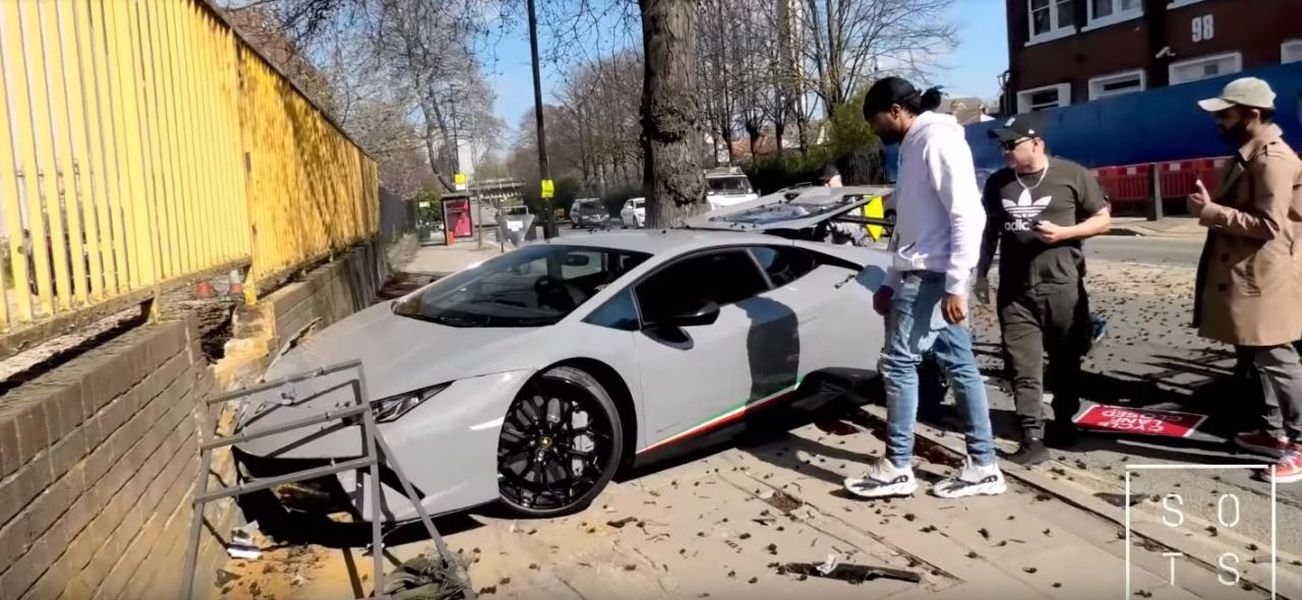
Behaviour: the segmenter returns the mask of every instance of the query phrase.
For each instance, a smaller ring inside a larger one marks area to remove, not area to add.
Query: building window
[[[1283,43],[1281,47],[1281,63],[1302,62],[1302,39],[1295,39]]]
[[[1074,0],[1027,0],[1029,9],[1030,35],[1028,45],[1044,42],[1072,35],[1076,32],[1074,18]]]
[[[1169,68],[1169,77],[1171,86],[1239,72],[1242,68],[1241,53],[1235,52],[1191,59],[1171,64]]]
[[[1167,6],[1168,9],[1178,8],[1198,3],[1205,0],[1172,0]]]
[[[1132,70],[1093,78],[1089,82],[1089,97],[1091,101],[1103,98],[1144,91],[1146,87],[1146,78],[1144,70]]]
[[[1088,13],[1089,23],[1087,29],[1100,28],[1143,16],[1143,4],[1141,0],[1089,0],[1088,7]]]
[[[1066,83],[1019,91],[1017,95],[1018,107],[1018,113],[1024,113],[1033,112],[1067,106],[1071,105],[1071,85]]]

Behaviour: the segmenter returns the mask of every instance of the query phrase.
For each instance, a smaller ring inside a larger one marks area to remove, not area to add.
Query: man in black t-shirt
[[[1043,356],[1047,350],[1055,418],[1050,433],[1064,446],[1075,442],[1074,416],[1080,405],[1078,389],[1082,358],[1090,346],[1091,322],[1084,286],[1085,262],[1081,240],[1106,232],[1110,225],[1110,209],[1095,177],[1080,165],[1048,155],[1040,125],[1029,115],[1015,116],[990,133],[1001,145],[1008,167],[992,174],[985,185],[983,199],[988,215],[974,292],[980,302],[989,303],[988,273],[996,250],[1001,244],[997,306],[1005,359],[1023,432],[1020,448],[1008,459],[1028,467],[1049,458],[1044,441]]]

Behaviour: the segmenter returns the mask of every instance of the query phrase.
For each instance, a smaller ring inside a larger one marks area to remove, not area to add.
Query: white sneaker
[[[997,463],[984,466],[976,466],[969,457],[956,475],[936,483],[931,489],[936,496],[948,499],[953,499],[976,495],[998,495],[1004,493],[1007,489],[1006,483]]]
[[[912,495],[918,486],[911,467],[897,468],[888,459],[881,458],[869,466],[869,471],[859,478],[848,477],[844,481],[844,486],[846,490],[860,497],[871,498]]]

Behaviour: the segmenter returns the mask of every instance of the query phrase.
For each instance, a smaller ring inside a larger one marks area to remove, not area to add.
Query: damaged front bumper
[[[394,421],[376,426],[392,454],[384,457],[379,469],[382,521],[401,522],[418,519],[418,511],[403,489],[393,464],[398,464],[414,488],[424,509],[432,515],[451,513],[497,500],[497,445],[503,418],[517,393],[534,371],[518,370],[457,380],[436,396]],[[246,441],[232,448],[242,479],[264,479],[364,458],[361,424],[337,423],[312,430],[292,431]],[[287,509],[324,514],[347,512],[359,520],[372,520],[372,482],[369,468],[361,468],[302,482],[281,484],[270,489],[277,502]],[[249,430],[271,427],[313,413],[312,407],[280,407],[260,417]]]

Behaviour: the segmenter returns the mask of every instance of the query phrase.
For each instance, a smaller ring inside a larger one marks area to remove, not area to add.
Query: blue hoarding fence
[[[1093,169],[1112,167],[1146,165],[1151,169],[1160,169],[1156,164],[1226,156],[1234,152],[1218,135],[1211,117],[1197,106],[1199,100],[1218,96],[1226,84],[1239,77],[1254,76],[1266,80],[1277,94],[1275,122],[1283,129],[1286,141],[1295,149],[1302,149],[1302,62],[1260,68],[1224,76],[1150,90],[1036,113],[1036,118],[1041,120],[1050,150],[1054,155],[1074,161]],[[967,125],[967,137],[977,169],[997,169],[1005,164],[998,146],[987,136],[990,130],[1004,124],[1006,118]],[[887,170],[893,181],[897,165],[897,147],[888,147],[887,152]]]

